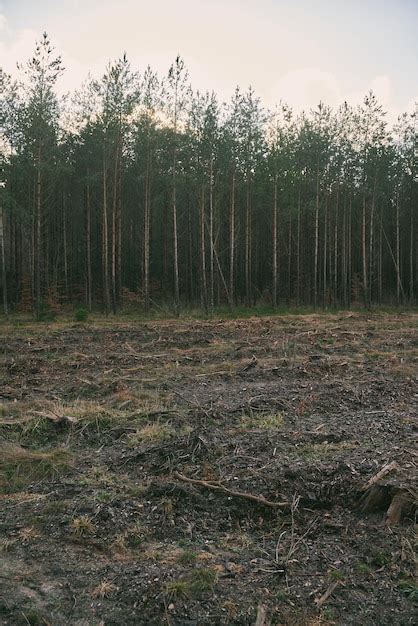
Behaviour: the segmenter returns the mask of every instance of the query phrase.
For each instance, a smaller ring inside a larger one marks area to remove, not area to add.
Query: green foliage
[[[418,603],[418,586],[416,581],[412,579],[405,579],[397,586],[412,602]]]
[[[356,573],[367,576],[370,575],[371,571],[372,571],[370,566],[366,563],[362,562],[356,564],[355,569]]]
[[[55,321],[56,315],[50,304],[42,300],[38,309],[36,316],[36,320],[39,322],[50,322]]]
[[[168,582],[166,586],[166,596],[171,599],[176,598],[194,598],[206,593],[213,593],[215,584],[217,580],[217,573],[215,570],[208,568],[199,568],[193,570],[181,579]]]
[[[414,258],[416,190],[415,115],[403,114],[393,130],[389,131],[384,112],[373,93],[368,93],[360,106],[343,105],[335,110],[322,103],[308,113],[297,115],[285,104],[267,112],[252,88],[242,91],[237,87],[229,103],[220,104],[215,93],[193,92],[183,59],[178,55],[163,82],[149,66],[140,79],[124,54],[110,63],[101,79],[90,79],[73,98],[71,133],[67,130],[55,89],[63,67],[48,37],[45,33],[27,62],[20,66],[25,79],[16,81],[0,70],[0,125],[11,148],[0,155],[6,186],[2,194],[6,225],[12,212],[16,239],[29,241],[28,250],[17,251],[12,265],[12,254],[6,254],[9,298],[25,312],[36,306],[38,320],[52,321],[55,308],[46,308],[40,300],[50,284],[56,285],[55,305],[79,300],[84,291],[89,305],[100,302],[107,315],[129,305],[143,308],[146,314],[169,316],[175,310],[201,305],[201,316],[218,313],[230,318],[282,313],[274,304],[296,307],[350,308],[353,304],[416,303],[417,289]],[[76,310],[75,321],[85,322],[87,316]],[[274,216],[280,215],[273,239]],[[178,232],[170,230],[175,219]]]
[[[195,551],[187,549],[186,549],[177,557],[177,562],[182,565],[187,565],[195,563],[197,558],[197,555]]]
[[[79,307],[81,308],[76,309],[74,317],[77,322],[85,322],[88,320],[89,314],[88,310],[83,307]]]

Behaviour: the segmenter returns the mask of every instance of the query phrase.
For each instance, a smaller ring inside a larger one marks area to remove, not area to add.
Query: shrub
[[[49,303],[45,301],[42,301],[39,309],[36,315],[36,320],[42,322],[50,322],[55,320],[56,316],[55,311],[51,307]]]
[[[80,307],[75,312],[75,320],[78,322],[83,322],[87,321],[89,314],[88,310],[86,308]]]

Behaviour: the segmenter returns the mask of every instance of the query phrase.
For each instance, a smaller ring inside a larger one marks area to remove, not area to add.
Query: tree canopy
[[[39,317],[47,304],[79,303],[113,312],[130,302],[146,308],[168,303],[177,314],[183,305],[201,305],[208,313],[220,305],[286,304],[347,307],[356,304],[416,302],[418,269],[416,208],[418,199],[416,114],[403,114],[390,130],[385,112],[371,91],[359,107],[344,102],[336,111],[321,102],[308,112],[296,113],[283,101],[269,112],[251,88],[244,91],[237,87],[229,103],[220,103],[215,93],[193,91],[183,59],[178,55],[165,76],[158,76],[148,65],[141,73],[132,69],[126,54],[108,65],[101,79],[90,78],[77,92],[59,100],[55,85],[64,68],[46,33],[27,62],[19,67],[21,76],[17,81],[0,69],[1,178],[0,201],[1,206],[2,294],[5,309],[32,310]]]

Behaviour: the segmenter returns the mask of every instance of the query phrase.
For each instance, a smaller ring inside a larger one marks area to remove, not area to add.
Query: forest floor
[[[321,624],[402,625],[415,623],[418,590],[415,577],[414,504],[417,462],[418,370],[418,313],[344,313],[326,315],[288,316],[240,320],[59,323],[0,326],[0,624],[107,626],[139,625],[317,625]],[[369,490],[366,483],[391,463]]]

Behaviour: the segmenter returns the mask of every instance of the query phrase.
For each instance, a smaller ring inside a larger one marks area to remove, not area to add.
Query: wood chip
[[[260,603],[258,606],[256,620],[254,626],[268,626],[272,623],[271,622],[269,618],[268,620],[267,609],[264,605]]]

